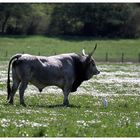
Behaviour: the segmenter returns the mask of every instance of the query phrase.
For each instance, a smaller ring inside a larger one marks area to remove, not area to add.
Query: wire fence
[[[117,55],[113,56],[109,53],[107,52],[103,54],[99,54],[94,57],[96,61],[101,62],[123,62],[121,63],[127,62],[131,62],[140,63],[140,53],[136,53],[135,56],[132,57],[129,53],[129,56],[127,53],[123,52]],[[0,51],[0,61],[9,60],[12,55],[10,52],[6,51]],[[41,52],[39,52],[36,54],[34,54],[39,56],[42,55]],[[52,55],[56,55],[58,53],[54,52],[53,51]],[[24,50],[23,52],[20,53],[24,54]]]
[[[109,62],[123,62],[121,63],[126,62],[133,62],[140,63],[140,53],[138,53],[133,57],[129,55],[128,54],[123,52],[118,55],[114,56],[116,57],[111,57],[109,53],[107,51],[104,56],[104,59],[101,60],[100,58],[99,61],[102,60],[100,61]]]

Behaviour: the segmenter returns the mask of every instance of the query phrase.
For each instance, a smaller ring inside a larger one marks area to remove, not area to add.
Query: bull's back
[[[36,56],[25,54],[26,55],[22,55],[19,59],[14,62],[14,66],[16,67],[16,71],[18,76],[21,80],[26,80],[27,78],[29,82],[30,82],[39,88],[41,87],[42,88],[48,85],[55,85],[61,87],[64,85],[66,78],[69,78],[69,81],[74,74],[73,71],[73,69],[72,64],[73,66],[72,57],[71,59],[70,55],[61,55],[46,57]]]

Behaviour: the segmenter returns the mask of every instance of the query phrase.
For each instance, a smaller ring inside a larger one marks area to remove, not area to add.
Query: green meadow
[[[45,56],[63,53],[67,53],[72,52],[81,53],[82,49],[84,48],[87,53],[91,51],[94,47],[97,42],[98,46],[98,50],[97,48],[95,55],[94,53],[94,58],[99,61],[106,61],[106,53],[108,53],[108,61],[113,61],[117,62],[121,61],[122,53],[124,53],[124,61],[138,62],[139,61],[140,45],[140,39],[116,39],[112,40],[104,39],[96,39],[89,37],[90,38],[78,37],[57,37],[37,36],[6,36],[2,37],[0,37],[0,59],[3,60],[7,59],[6,60],[14,54],[17,53],[28,53],[38,55],[45,55]]]
[[[67,37],[53,37],[37,36],[23,37],[13,36],[9,37],[0,37],[0,110],[0,137],[140,137],[140,67],[140,63],[111,63],[99,62],[101,61],[105,61],[105,55],[107,51],[111,60],[119,62],[121,59],[121,53],[123,52],[129,55],[124,60],[134,62],[138,62],[138,54],[140,51],[140,40],[138,39],[102,40],[89,38]],[[63,98],[62,91],[56,87],[47,87],[40,93],[33,85],[29,85],[25,92],[25,101],[28,106],[24,107],[19,105],[19,96],[17,91],[14,102],[14,105],[8,105],[6,101],[6,95],[7,97],[6,89],[7,71],[8,61],[11,56],[16,53],[28,53],[38,55],[44,55],[46,56],[63,53],[74,52],[81,53],[81,51],[84,47],[86,52],[90,52],[94,47],[97,42],[98,47],[93,57],[97,60],[97,67],[101,72],[99,75],[95,76],[88,81],[84,81],[75,93],[71,93],[69,97],[70,105],[69,107],[62,106]],[[108,104],[106,107],[103,103],[106,98]]]
[[[17,98],[16,97],[16,102],[14,106],[10,106],[5,104],[5,96],[3,95],[1,96],[0,105],[0,136],[3,137],[139,137],[140,135],[139,130],[140,132],[140,110],[139,112],[140,104],[139,105],[140,100],[139,97],[132,96],[117,96],[115,97],[111,96],[108,100],[110,105],[106,108],[103,107],[102,101],[99,100],[98,97],[93,96],[81,95],[78,96],[74,95],[70,97],[71,105],[70,107],[65,107],[61,106],[62,100],[62,96],[47,94],[49,95],[40,95],[30,96],[26,97],[26,101],[28,104],[26,108],[19,105]]]

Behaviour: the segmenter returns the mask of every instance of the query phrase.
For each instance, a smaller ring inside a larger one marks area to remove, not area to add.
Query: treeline
[[[126,38],[135,38],[140,37],[140,4],[124,3],[111,4],[111,3],[73,3],[51,4],[45,3],[37,4],[25,3],[21,4],[17,3],[0,3],[0,34],[21,35],[31,35],[35,34],[52,35],[68,35],[91,36],[97,37]]]

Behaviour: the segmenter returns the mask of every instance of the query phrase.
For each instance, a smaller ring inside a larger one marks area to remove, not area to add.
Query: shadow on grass
[[[27,105],[27,107],[30,106],[29,107],[42,108],[66,108],[64,107],[73,108],[81,108],[81,106],[71,104],[67,106],[66,106],[62,104],[54,104],[56,105]]]
[[[5,35],[7,34],[3,35],[0,34],[0,38],[6,38],[21,39],[27,38],[40,37],[57,39],[63,41],[75,42],[88,41],[92,41],[90,40],[94,41],[95,39],[95,41],[100,40],[110,40],[108,39],[116,40],[120,40],[120,38],[115,38],[101,37],[87,36],[69,35]]]
[[[60,107],[64,107],[77,108],[81,108],[81,106],[71,104],[67,106],[66,106],[62,104],[57,104],[55,105],[50,105],[47,107],[51,108]]]
[[[39,37],[40,38],[44,38],[45,40],[45,38],[58,40],[62,41],[77,42],[85,41],[98,40],[98,38],[95,38],[91,36],[77,36],[63,35],[57,35],[59,36],[53,35],[0,35],[0,38],[4,38],[19,39],[34,38]]]
[[[33,36],[21,35],[0,35],[0,38],[7,38],[16,39],[20,39],[32,37]]]
[[[48,104],[28,104],[24,106],[19,104],[12,104],[14,105],[7,103],[5,103],[4,106],[6,106],[13,107],[11,106],[16,107],[20,107],[29,108],[27,107],[36,108],[78,108],[76,109],[85,108],[90,108],[90,106],[83,106],[71,104],[67,106],[66,106],[62,104],[46,105]]]
[[[121,39],[119,38],[117,38],[113,37],[115,38],[111,37],[102,37],[88,36],[82,36],[78,35],[80,36],[76,35],[56,35],[58,36],[54,35],[45,35],[43,36],[49,38],[58,39],[64,41],[76,42],[74,41],[78,42],[87,41],[95,41],[100,40],[98,41],[103,40],[105,41],[110,39],[113,40],[117,41]]]

